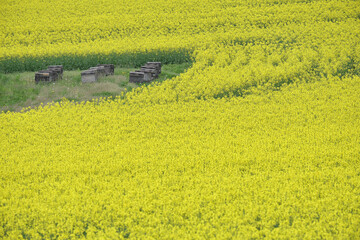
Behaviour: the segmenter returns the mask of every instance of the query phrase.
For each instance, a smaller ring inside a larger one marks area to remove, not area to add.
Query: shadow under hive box
[[[48,70],[51,70],[57,73],[57,77],[58,75],[57,79],[62,79],[63,75],[63,66],[61,65],[50,65],[48,68]]]
[[[89,69],[91,70],[86,70],[82,72],[81,73],[81,77],[82,83],[89,83],[96,82],[98,78],[98,74],[96,70],[93,70]]]
[[[105,68],[105,72],[106,76],[110,75],[114,75],[114,64],[98,64],[97,67],[103,66]]]
[[[35,73],[35,83],[44,82],[52,82],[57,80],[58,76],[57,72],[50,70],[42,70]]]

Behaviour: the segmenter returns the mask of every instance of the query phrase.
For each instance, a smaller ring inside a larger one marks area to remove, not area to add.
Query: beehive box
[[[106,76],[110,75],[114,75],[114,64],[99,64],[96,66],[100,67],[98,66],[103,66],[105,68],[105,72]]]
[[[81,77],[82,83],[89,83],[96,82],[98,78],[98,74],[96,70],[86,70],[82,72],[81,73]]]
[[[106,71],[104,66],[99,66],[95,67],[92,67],[88,70],[93,70],[97,72],[98,77],[104,77],[106,75]]]
[[[145,65],[145,67],[155,67],[157,70],[159,75],[161,72],[161,62],[147,62]]]
[[[146,82],[149,82],[153,80],[154,78],[153,74],[151,72],[145,71],[144,72],[140,70],[138,70],[134,72],[140,72],[144,73],[144,80],[142,81]]]
[[[152,76],[154,79],[158,77],[159,72],[158,71],[155,67],[152,67],[148,66],[150,67],[144,66],[142,66],[140,70],[142,72],[149,72],[153,75]]]
[[[136,71],[134,72],[130,72],[129,77],[129,82],[134,83],[143,83],[145,80],[144,75],[145,77],[145,73],[144,72]]]
[[[144,80],[145,82],[149,82],[153,80],[154,78],[151,73],[144,72]]]
[[[48,68],[48,70],[50,70],[56,73],[56,75],[57,75],[55,80],[62,79],[63,75],[63,66],[61,65],[50,65]]]
[[[35,73],[35,83],[44,82],[52,82],[56,80],[58,75],[57,74],[57,73],[51,70],[42,70]]]

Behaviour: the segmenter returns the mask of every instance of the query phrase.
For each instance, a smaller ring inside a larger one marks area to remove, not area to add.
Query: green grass
[[[163,81],[167,79],[173,78],[173,77],[177,76],[182,73],[187,69],[191,67],[192,63],[190,62],[184,62],[186,63],[176,64],[172,64],[164,65],[162,68],[162,72],[159,76],[158,81]]]
[[[82,84],[81,79],[81,70],[64,71],[63,78],[55,82],[49,83],[43,83],[35,84],[35,72],[21,72],[4,74],[0,74],[0,112],[5,111],[21,111],[21,109],[29,107],[36,107],[42,104],[46,104],[52,102],[59,102],[63,97],[76,102],[87,101],[95,98],[106,97],[115,97],[121,94],[121,92],[129,92],[142,84],[129,83],[129,73],[138,68],[125,68],[115,67],[114,75],[101,78],[95,83]],[[156,80],[160,82],[174,77],[182,73],[191,66],[191,63],[183,63],[179,64],[168,64],[162,66],[162,72]]]
[[[23,73],[22,76],[18,75],[12,75],[0,74],[0,106],[11,106],[19,102],[23,102],[30,98],[34,99],[33,98],[38,95],[41,87],[34,84],[29,83],[26,79],[28,73]]]

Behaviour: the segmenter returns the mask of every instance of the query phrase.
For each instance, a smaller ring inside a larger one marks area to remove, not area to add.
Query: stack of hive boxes
[[[129,82],[138,83],[150,82],[155,79],[159,77],[158,76],[161,72],[161,62],[147,62],[145,65],[140,68],[140,70],[136,70],[135,72],[130,72],[129,81]]]
[[[98,78],[105,76],[112,75],[114,74],[114,64],[99,64],[95,67],[92,67],[87,70],[83,71],[81,74],[82,83],[86,83],[95,82],[99,79]]]
[[[63,66],[61,65],[52,65],[47,68],[49,69],[39,71],[35,73],[35,81],[36,83],[43,82],[52,82],[62,78],[63,74]]]

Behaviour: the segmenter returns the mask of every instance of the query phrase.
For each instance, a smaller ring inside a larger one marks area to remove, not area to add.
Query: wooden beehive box
[[[48,70],[50,70],[56,73],[56,79],[54,80],[62,79],[63,73],[63,66],[61,65],[50,65],[48,68]]]
[[[93,70],[97,71],[97,73],[99,77],[103,77],[106,76],[106,71],[104,66],[96,66],[98,67],[93,67],[89,68],[89,70]]]
[[[140,70],[142,72],[149,72],[153,75],[152,76],[154,79],[158,77],[159,72],[158,71],[155,67],[152,67],[148,66],[150,67],[144,66],[142,66]]]
[[[89,83],[96,82],[98,78],[98,74],[96,70],[86,70],[82,72],[81,73],[81,77],[82,83]]]
[[[147,82],[151,81],[155,79],[155,75],[153,74],[151,70],[150,71],[146,69],[144,70],[135,70],[135,72],[139,72],[144,73],[144,81]]]
[[[143,72],[130,72],[129,77],[129,82],[136,83],[141,83],[145,81],[144,75],[146,74]]]
[[[98,66],[103,66],[105,68],[105,72],[106,76],[110,75],[114,75],[114,64],[99,64],[96,66],[100,67]]]
[[[153,67],[157,69],[159,75],[161,72],[161,62],[147,62],[145,65],[145,67],[150,67],[154,68]]]
[[[44,82],[52,82],[56,80],[57,78],[57,73],[51,70],[42,70],[35,73],[35,83]]]

